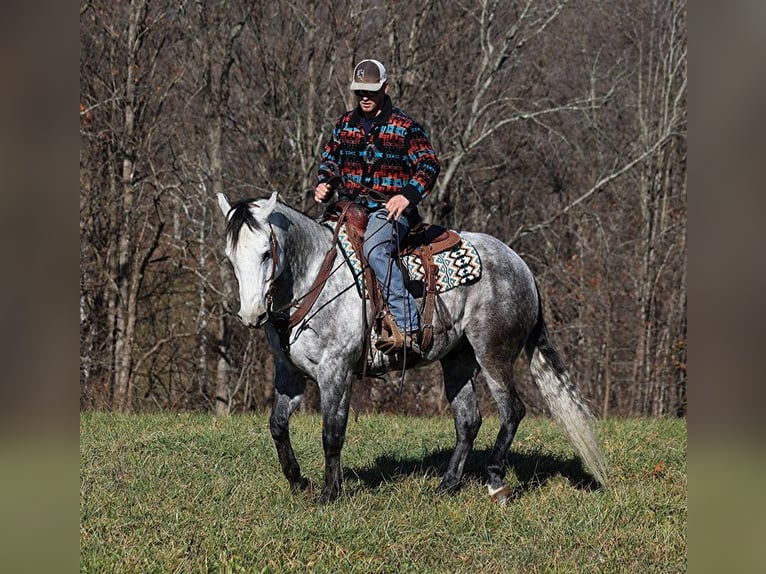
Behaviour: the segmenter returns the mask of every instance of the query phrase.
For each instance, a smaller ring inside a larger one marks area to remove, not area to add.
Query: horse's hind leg
[[[515,436],[519,424],[525,415],[526,409],[514,385],[513,368],[513,363],[508,356],[494,358],[484,357],[479,360],[489,389],[497,404],[500,423],[500,428],[494,446],[487,463],[487,471],[489,482],[489,491],[494,500],[504,503],[510,494],[510,490],[504,483],[507,467],[507,455]]]
[[[448,354],[441,360],[446,394],[453,413],[456,435],[456,446],[446,471],[437,490],[438,493],[452,492],[458,488],[463,475],[465,463],[481,425],[481,417],[475,392],[473,379],[479,368],[470,345],[466,342]]]
[[[270,431],[275,444],[282,470],[293,491],[304,490],[310,486],[309,482],[301,476],[301,472],[291,444],[289,430],[289,420],[291,415],[301,403],[305,390],[305,382],[302,376],[294,371],[290,366],[282,362],[278,361],[275,367],[275,395],[270,418]]]

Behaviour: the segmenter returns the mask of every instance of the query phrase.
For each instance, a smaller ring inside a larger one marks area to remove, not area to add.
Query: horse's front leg
[[[275,444],[282,471],[287,479],[293,492],[307,489],[310,485],[309,481],[302,477],[300,469],[291,444],[289,430],[289,418],[298,407],[302,401],[305,390],[305,381],[302,375],[296,372],[289,364],[278,360],[275,366],[275,395],[270,418],[270,431]]]
[[[322,431],[323,446],[325,458],[325,480],[320,499],[320,503],[326,503],[336,499],[340,495],[342,479],[341,451],[344,443],[349,411],[352,378],[350,373],[339,373],[337,371],[325,379],[318,381],[320,391],[323,426]]]

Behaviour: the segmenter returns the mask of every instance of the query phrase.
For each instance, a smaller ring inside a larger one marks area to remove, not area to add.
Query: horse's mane
[[[259,198],[261,199],[250,198],[235,201],[231,206],[230,212],[231,214],[227,224],[226,231],[231,243],[233,249],[236,249],[240,232],[243,225],[247,225],[251,230],[257,229],[259,224],[251,212],[251,207],[255,202],[269,199],[267,198]],[[311,221],[315,221],[309,215],[278,199],[278,205],[282,207],[282,211],[286,210],[290,211]]]
[[[226,229],[229,238],[233,249],[236,249],[241,228],[245,224],[251,229],[257,228],[257,222],[250,210],[250,205],[257,200],[248,197],[247,199],[239,200],[232,204],[230,211],[231,215],[228,221]]]

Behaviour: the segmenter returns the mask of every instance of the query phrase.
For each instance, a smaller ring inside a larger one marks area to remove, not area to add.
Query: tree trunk
[[[197,21],[201,35],[203,87],[205,117],[207,121],[207,137],[209,164],[209,175],[213,194],[212,198],[207,195],[207,189],[200,185],[202,212],[200,238],[200,253],[205,251],[204,231],[208,225],[208,215],[207,202],[224,191],[224,167],[223,146],[224,116],[230,93],[230,72],[235,61],[233,45],[242,32],[247,16],[241,21],[232,21],[212,12],[217,9],[198,2],[197,7]],[[213,411],[218,415],[229,414],[231,406],[228,357],[231,337],[225,309],[225,303],[216,307],[220,311],[217,320],[219,358],[216,365],[214,401]],[[207,380],[207,359],[209,347],[207,336],[207,325],[200,324],[199,365],[200,386]],[[205,317],[210,312],[205,301],[205,281],[200,279],[200,316]],[[224,298],[229,301],[231,294],[228,276],[222,271]],[[200,261],[200,270],[205,268],[204,261]],[[219,26],[223,29],[224,35],[220,36]],[[223,49],[219,57],[217,48]]]
[[[144,2],[132,5],[128,27],[125,90],[125,98],[122,107],[123,121],[121,138],[124,157],[122,161],[121,184],[122,197],[121,208],[122,222],[117,240],[117,261],[116,292],[117,298],[115,328],[115,351],[113,408],[118,411],[127,411],[129,407],[132,355],[132,347],[135,325],[135,294],[131,293],[131,273],[134,260],[131,252],[133,236],[133,216],[135,189],[133,184],[135,148],[134,140],[135,128],[136,78],[141,41],[140,36],[143,29],[147,11],[148,3]]]

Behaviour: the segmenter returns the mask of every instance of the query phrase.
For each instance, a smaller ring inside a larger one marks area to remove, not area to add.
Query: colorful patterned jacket
[[[389,197],[401,192],[414,207],[432,191],[440,170],[440,165],[435,152],[424,129],[401,110],[393,106],[387,95],[381,112],[366,134],[363,127],[363,118],[358,109],[347,112],[338,120],[322,154],[319,168],[318,183],[326,182],[334,175],[342,175],[347,192],[355,196],[366,188],[370,188]],[[380,207],[379,203],[367,200],[367,205],[372,208]]]

